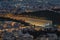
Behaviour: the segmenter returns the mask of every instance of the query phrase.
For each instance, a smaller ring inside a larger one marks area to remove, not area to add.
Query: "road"
[[[33,25],[38,26],[43,26],[47,23],[52,23],[52,21],[39,18],[32,18],[24,16],[18,15],[20,16],[10,15],[12,14],[8,14],[2,17],[6,17],[18,20],[22,20]]]

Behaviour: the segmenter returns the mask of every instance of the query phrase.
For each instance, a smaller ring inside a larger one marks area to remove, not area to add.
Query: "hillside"
[[[55,11],[43,10],[45,11],[41,11],[31,12],[26,13],[28,12],[26,12],[19,15],[26,15],[39,17],[46,17],[46,19],[54,21],[53,22],[53,24],[60,24],[60,20],[59,16],[60,18],[60,13],[54,12]]]

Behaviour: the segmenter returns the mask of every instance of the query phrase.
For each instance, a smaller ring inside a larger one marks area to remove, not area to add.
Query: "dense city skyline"
[[[20,8],[20,11],[24,11],[23,12],[27,10],[36,10],[36,11],[41,9],[45,10],[43,9],[49,9],[55,7],[53,8],[58,7],[59,9],[60,5],[60,0],[0,0],[0,11],[2,9],[11,10],[15,8],[18,9]]]

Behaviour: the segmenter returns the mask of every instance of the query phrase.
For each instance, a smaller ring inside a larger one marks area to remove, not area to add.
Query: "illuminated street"
[[[12,16],[14,15],[8,16],[6,14],[6,18],[7,17],[18,20],[22,20],[33,25],[40,26],[44,26],[49,23],[53,24],[52,23],[52,21],[40,18],[32,18],[28,17],[21,15],[23,16],[17,16],[19,15],[15,16]]]

